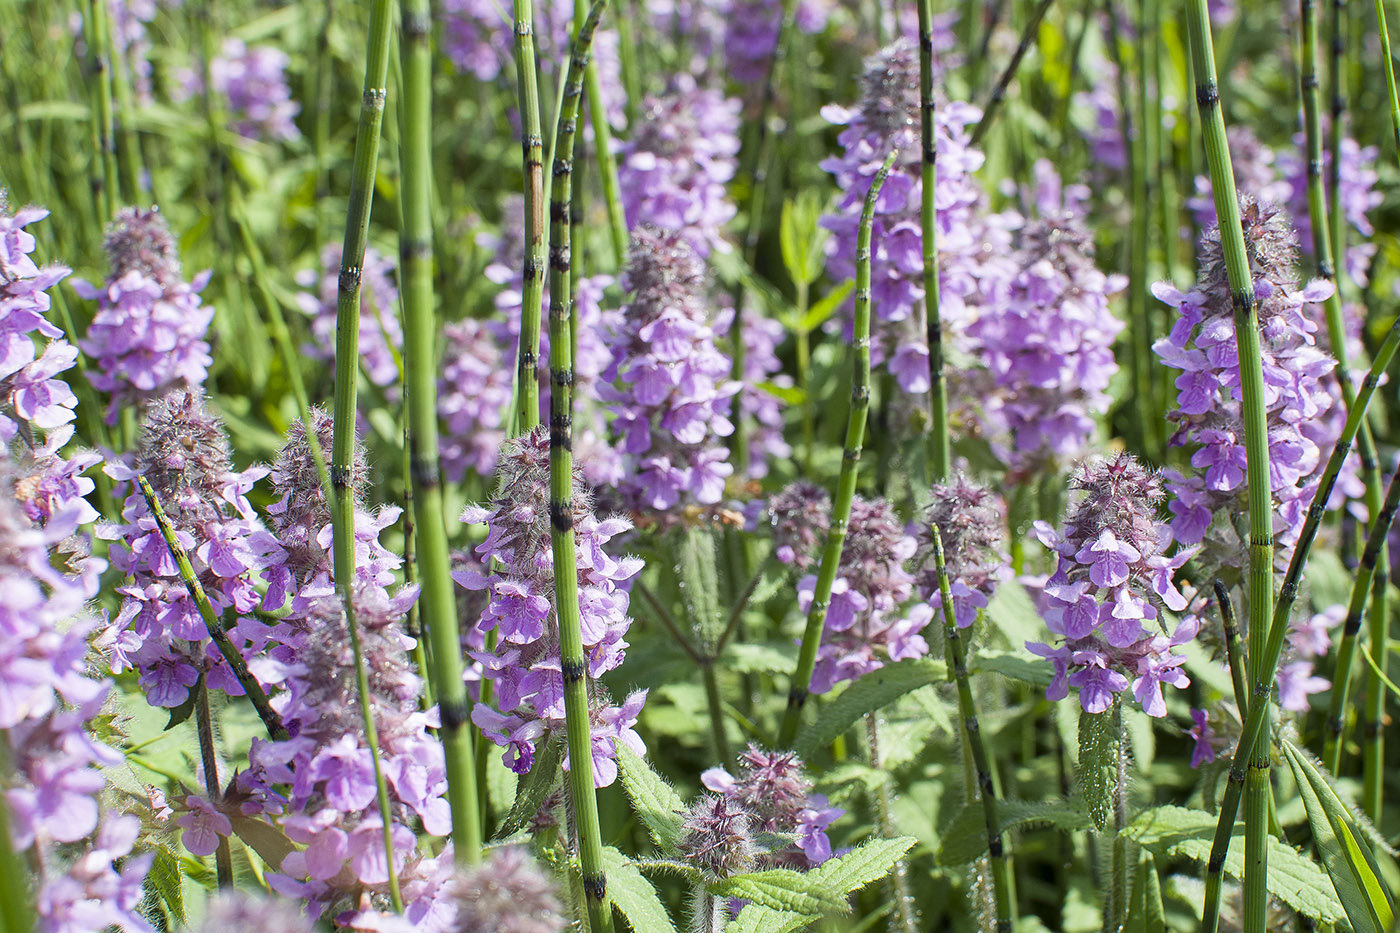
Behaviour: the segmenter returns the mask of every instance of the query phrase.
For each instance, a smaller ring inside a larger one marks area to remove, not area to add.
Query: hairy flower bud
[[[482,865],[463,870],[447,889],[447,901],[456,914],[443,928],[448,933],[562,933],[571,925],[555,893],[555,887],[521,845],[490,850]]]
[[[756,856],[750,829],[749,814],[733,800],[722,795],[706,794],[697,799],[685,815],[677,850],[682,859],[698,868],[710,879],[721,879],[752,870],[755,864]]]

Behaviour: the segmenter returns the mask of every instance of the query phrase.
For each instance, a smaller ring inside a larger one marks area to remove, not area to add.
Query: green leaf
[[[564,744],[556,735],[548,741],[529,772],[519,778],[514,803],[496,836],[506,838],[522,830],[528,822],[538,811],[552,790],[558,777],[563,754]]]
[[[1013,581],[1007,581],[999,584],[985,611],[985,615],[990,621],[992,630],[1002,634],[1013,649],[1021,651],[1026,640],[1041,640],[1045,634],[1044,623],[1032,600],[1022,585]]]
[[[840,309],[854,290],[854,279],[848,279],[833,289],[810,307],[798,323],[798,330],[809,333],[822,325]]]
[[[780,385],[769,381],[756,382],[755,387],[779,399],[789,406],[799,406],[805,402],[806,394],[802,389],[791,386]]]
[[[168,721],[164,728],[166,732],[186,722],[193,713],[198,687],[190,689],[186,700],[178,706],[170,709]]]
[[[1124,830],[1125,835],[1158,856],[1189,858],[1202,863],[1208,862],[1218,816],[1207,812],[1176,806],[1165,805],[1148,809],[1137,815]],[[1343,916],[1332,884],[1321,867],[1276,838],[1270,836],[1268,855],[1268,890],[1298,912],[1330,924]],[[1238,880],[1244,871],[1244,848],[1242,839],[1236,839],[1228,849],[1224,871]],[[1243,822],[1234,826],[1234,835],[1243,835]]]
[[[781,253],[784,266],[793,282],[798,286],[809,285],[819,278],[823,270],[823,256],[826,233],[820,226],[822,204],[820,198],[813,193],[804,189],[796,201],[786,200],[782,206],[779,233]]]
[[[838,893],[844,897],[886,876],[905,853],[916,844],[917,840],[911,836],[902,836],[893,839],[879,838],[869,840],[841,856],[831,859],[806,873],[806,878],[822,887]]]
[[[1053,677],[1053,667],[1044,661],[1028,657],[1025,651],[992,651],[980,653],[969,659],[969,673],[993,673],[1043,689],[1048,687]]]
[[[1351,813],[1333,789],[1318,764],[1289,741],[1284,740],[1283,749],[1305,807],[1317,849],[1348,919],[1356,933],[1391,930],[1394,921],[1393,904],[1379,873],[1379,868]]]
[[[284,858],[296,848],[290,839],[278,828],[262,820],[249,817],[243,814],[239,806],[229,805],[222,805],[218,808],[230,821],[233,833],[257,853],[264,862],[275,870],[279,870]]]
[[[182,925],[187,922],[183,893],[181,865],[179,856],[167,846],[157,845],[154,851],[154,859],[144,882],[145,887],[155,893],[165,905],[171,917]]]
[[[662,852],[668,855],[674,854],[687,807],[684,801],[669,784],[652,770],[649,764],[623,743],[616,743],[617,760],[625,788],[637,815],[646,825],[655,843]]]
[[[814,876],[815,872],[801,873],[787,869],[770,869],[764,871],[742,874],[718,880],[708,886],[708,890],[717,896],[742,899],[777,910],[786,910],[812,917],[820,917],[832,912],[845,912],[849,910],[844,898]]]
[[[812,918],[795,912],[776,910],[755,904],[749,904],[742,909],[737,918],[730,921],[724,928],[724,933],[793,933],[803,928],[812,922]]]
[[[807,757],[816,749],[829,744],[866,714],[892,703],[901,697],[921,687],[946,680],[946,666],[943,662],[926,659],[910,659],[886,666],[863,676],[853,683],[833,701],[825,706],[816,720],[801,730],[794,746],[801,756]]]
[[[1047,825],[1061,830],[1074,831],[1087,829],[1093,824],[1084,810],[1068,800],[1042,801],[1028,801],[1011,798],[997,801],[999,832],[1004,833],[1014,828],[1035,825]],[[985,813],[981,801],[974,801],[965,805],[942,834],[942,846],[938,855],[938,863],[949,866],[971,863],[987,851],[988,843]]]
[[[675,928],[655,889],[634,864],[612,847],[603,847],[603,859],[607,891],[613,906],[635,933],[675,933]]]
[[[1082,711],[1079,720],[1079,783],[1093,823],[1100,832],[1106,832],[1113,812],[1118,776],[1118,763],[1123,736],[1120,729],[1114,728],[1114,717],[1110,709],[1099,714]]]
[[[690,623],[698,631],[704,652],[710,652],[718,640],[722,626],[718,596],[718,577],[715,540],[710,530],[706,526],[695,525],[680,531],[677,549],[677,568],[679,589]]]
[[[731,644],[726,650],[724,666],[735,673],[760,673],[787,672],[794,668],[796,661],[796,648],[789,643],[753,644],[739,642]]]

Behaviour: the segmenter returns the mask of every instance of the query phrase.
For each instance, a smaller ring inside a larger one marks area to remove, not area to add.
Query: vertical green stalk
[[[574,374],[569,314],[573,302],[570,282],[571,234],[569,219],[572,179],[572,162],[580,101],[592,37],[607,0],[596,0],[577,34],[570,59],[554,145],[552,198],[551,202],[552,244],[549,252],[551,385],[550,408],[550,506],[555,598],[570,767],[570,785],[583,886],[591,933],[611,933],[612,914],[607,895],[601,832],[593,774],[586,658],[582,639],[574,524],[572,441],[572,389]]]
[[[513,0],[515,32],[517,84],[523,137],[522,142],[525,205],[524,218],[525,255],[523,266],[522,312],[517,353],[516,428],[518,433],[526,433],[539,423],[538,359],[546,248],[544,213],[545,193],[540,103],[533,34],[532,0]]]
[[[217,769],[217,754],[214,743],[213,726],[207,687],[202,674],[195,689],[196,721],[198,740],[207,796],[211,805],[217,806],[223,797]],[[233,872],[230,846],[227,837],[219,835],[215,854],[217,883],[220,888],[231,888],[233,884]]]
[[[6,840],[6,845],[0,845],[0,933],[29,933],[36,928],[29,873],[20,855],[7,841],[11,839],[9,806],[4,797],[0,794],[0,839]],[[7,730],[0,730],[0,778],[8,778],[10,741]]]
[[[1241,649],[1241,641],[1233,604],[1227,589],[1221,580],[1217,578],[1214,582],[1214,589],[1222,621],[1228,666],[1230,671],[1233,691],[1239,715],[1242,721],[1247,714],[1249,702],[1246,677]]]
[[[1346,105],[1346,90],[1342,68],[1345,51],[1344,27],[1347,21],[1347,0],[1332,0],[1332,13],[1330,25],[1330,47],[1328,63],[1328,83],[1330,94],[1330,121],[1328,129],[1328,148],[1331,160],[1328,170],[1328,189],[1331,197],[1329,219],[1333,252],[1338,259],[1344,259],[1346,252],[1346,238],[1340,192],[1341,151],[1344,134],[1343,118]],[[1338,263],[1344,269],[1345,261]]]
[[[1111,887],[1108,901],[1106,930],[1117,932],[1123,930],[1127,918],[1129,897],[1128,866],[1128,841],[1122,832],[1127,823],[1127,756],[1122,718],[1122,701],[1115,697],[1112,715],[1112,725],[1115,738],[1115,760],[1116,770],[1113,796],[1114,814],[1114,833],[1111,845]]]
[[[96,114],[97,152],[101,167],[101,176],[94,175],[93,184],[104,223],[115,218],[119,197],[114,117],[113,111],[112,62],[110,57],[108,34],[110,28],[106,0],[87,0],[87,42],[89,54],[89,69],[93,84],[92,95]]]
[[[121,180],[125,187],[125,203],[136,204],[141,198],[140,178],[142,165],[138,141],[130,123],[136,109],[132,96],[130,78],[131,60],[118,60],[109,18],[105,18],[107,23],[106,34],[106,52],[110,66],[108,72],[116,105],[114,124]]]
[[[875,203],[898,153],[897,148],[889,154],[874,178],[865,199],[858,226],[851,396],[842,463],[832,509],[832,519],[823,550],[813,596],[801,642],[797,666],[790,685],[788,703],[779,735],[779,745],[790,747],[800,725],[801,712],[808,695],[829,601],[844,544],[857,477],[869,407],[870,391],[871,241]]]
[[[1356,569],[1334,671],[1328,717],[1326,725],[1327,735],[1324,751],[1324,762],[1330,774],[1338,774],[1341,761],[1345,715],[1349,705],[1352,667],[1368,594],[1371,590],[1379,558],[1400,502],[1400,468],[1396,469],[1388,486],[1385,499],[1371,526],[1359,565]]]
[[[909,891],[906,860],[900,857],[893,866],[888,877],[890,898],[892,905],[888,929],[894,933],[917,933],[917,919],[913,899]],[[891,838],[896,835],[891,812],[891,797],[888,783],[880,782],[876,788],[877,830],[882,837]],[[865,715],[868,751],[868,766],[878,773],[881,768],[878,732],[878,721],[874,712]]]
[[[390,803],[381,765],[367,673],[353,607],[354,553],[354,492],[351,481],[356,430],[357,386],[362,271],[377,163],[382,120],[387,94],[391,0],[372,0],[364,86],[353,161],[350,192],[337,295],[335,391],[330,476],[334,492],[332,507],[334,580],[342,598],[354,659],[357,685],[366,738],[375,773],[391,900],[396,911],[403,911],[395,864]],[[315,433],[308,433],[308,442],[313,449],[317,446]]]
[[[966,744],[970,750],[976,773],[976,783],[982,801],[993,884],[997,933],[1009,933],[1013,926],[1014,908],[1011,897],[1011,873],[998,813],[998,803],[989,755],[983,739],[968,676],[966,647],[957,625],[951,586],[946,567],[946,559],[939,530],[935,524],[931,529],[944,623],[945,646],[950,660],[950,672],[957,686],[959,710],[963,722]]]
[[[594,147],[609,224],[610,237],[616,268],[621,269],[625,263],[628,240],[626,221],[620,196],[620,186],[615,156],[611,147],[611,131],[596,62],[590,61],[585,76],[588,112],[594,136]],[[588,13],[587,0],[575,0],[574,11],[576,34]]]
[[[1233,308],[1242,397],[1242,416],[1246,445],[1249,530],[1248,608],[1249,614],[1247,666],[1256,683],[1263,681],[1266,638],[1273,609],[1272,495],[1269,474],[1269,452],[1258,317],[1252,276],[1242,230],[1238,199],[1226,137],[1205,0],[1188,0],[1187,15],[1195,89]],[[1256,736],[1249,747],[1241,746],[1249,757],[1245,839],[1244,926],[1246,933],[1264,933],[1267,902],[1267,826],[1270,758],[1268,736]],[[1262,715],[1261,732],[1267,732],[1268,693],[1251,701],[1251,710]],[[1207,928],[1216,922],[1207,910]],[[1207,870],[1219,870],[1213,860]],[[1238,772],[1232,768],[1232,783]]]
[[[1035,40],[1041,22],[1054,0],[1039,0],[1037,5],[1024,29],[1017,47],[1010,61],[1001,74],[987,104],[983,110],[983,116],[973,132],[970,144],[976,147],[992,124],[1004,99],[1007,90],[1018,69],[1021,62]]]
[[[931,421],[928,453],[930,480],[941,483],[950,472],[950,446],[946,379],[944,374],[935,193],[937,174],[936,170],[935,101],[933,94],[933,23],[932,0],[918,0],[920,63],[921,155],[921,225],[924,298],[930,373],[930,399]]]
[[[441,723],[438,735],[444,746],[455,858],[472,865],[480,860],[481,836],[473,741],[466,688],[462,676],[462,653],[447,539],[438,457],[438,438],[433,263],[431,135],[432,119],[431,92],[432,57],[429,42],[431,24],[428,0],[401,0],[401,55],[404,80],[403,117],[400,154],[403,226],[400,242],[403,308],[406,336],[404,348],[411,488],[415,507],[414,541],[421,589],[418,604],[422,627],[431,644],[432,680],[437,697]]]
[[[1203,929],[1209,933],[1218,929],[1223,867],[1233,833],[1234,822],[1245,781],[1245,767],[1265,730],[1274,675],[1281,656],[1288,629],[1289,615],[1296,598],[1303,570],[1342,465],[1351,448],[1368,405],[1382,376],[1400,345],[1400,319],[1391,327],[1379,349],[1319,480],[1317,491],[1309,507],[1280,590],[1262,655],[1248,670],[1253,684],[1249,707],[1232,760],[1227,786],[1221,800],[1219,816],[1206,871]]]
[[[1155,334],[1147,297],[1150,277],[1149,254],[1152,226],[1153,200],[1160,195],[1152,186],[1153,167],[1156,163],[1160,125],[1153,122],[1149,94],[1151,80],[1148,46],[1157,42],[1157,36],[1149,33],[1147,24],[1151,0],[1139,0],[1134,63],[1137,76],[1136,92],[1138,137],[1132,141],[1133,165],[1132,187],[1133,195],[1129,305],[1135,345],[1135,355],[1141,355],[1140,380],[1138,390],[1143,420],[1143,443],[1157,461],[1163,460],[1165,451],[1164,420],[1153,380],[1151,345]]]

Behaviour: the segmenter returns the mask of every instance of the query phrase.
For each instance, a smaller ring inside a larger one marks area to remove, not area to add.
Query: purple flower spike
[[[1194,552],[1183,551],[1170,558],[1162,553],[1171,540],[1170,530],[1157,519],[1157,508],[1164,497],[1161,477],[1140,465],[1130,454],[1121,453],[1111,460],[1100,460],[1080,467],[1070,485],[1083,494],[1058,533],[1047,527],[1037,529],[1041,537],[1058,555],[1057,568],[1043,588],[1041,610],[1050,631],[1061,639],[1057,646],[1027,642],[1027,650],[1054,663],[1054,677],[1046,695],[1050,700],[1064,699],[1070,686],[1078,688],[1082,709],[1095,714],[1108,710],[1121,692],[1131,687],[1135,698],[1150,717],[1165,717],[1167,710],[1161,684],[1183,688],[1190,682],[1181,668],[1185,658],[1172,650],[1195,638],[1200,620],[1188,615],[1169,638],[1155,628],[1159,604],[1184,609],[1184,601],[1173,580],[1174,571]]]
[[[930,606],[941,614],[943,604],[933,547],[932,529],[937,528],[943,545],[957,627],[966,628],[972,624],[980,610],[985,607],[1005,573],[1006,560],[1001,551],[1004,507],[990,490],[961,476],[946,483],[931,486],[929,504],[922,518],[918,532],[919,552],[915,559],[917,587]]]

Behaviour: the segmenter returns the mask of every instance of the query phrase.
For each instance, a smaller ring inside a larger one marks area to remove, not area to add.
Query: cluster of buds
[[[722,796],[726,804],[700,802],[690,815],[696,827],[691,829],[689,848],[682,851],[683,856],[705,868],[707,860],[722,868],[736,868],[751,855],[742,837],[757,832],[794,836],[794,843],[776,852],[751,853],[759,866],[809,868],[829,860],[833,850],[825,830],[846,811],[828,807],[826,798],[813,792],[802,761],[793,751],[769,752],[752,743],[738,758],[737,777],[722,767],[708,769],[701,775],[704,787]],[[723,846],[706,856],[702,850],[711,843]]]

